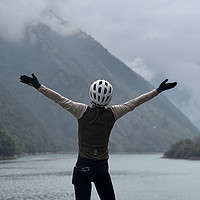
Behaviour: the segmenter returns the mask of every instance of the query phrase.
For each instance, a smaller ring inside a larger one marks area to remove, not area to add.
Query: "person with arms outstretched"
[[[112,98],[113,88],[109,82],[105,80],[97,80],[92,83],[89,90],[89,94],[92,106],[89,106],[83,103],[76,102],[71,100],[48,88],[40,83],[35,75],[33,73],[31,77],[24,75],[20,76],[20,81],[37,89],[41,93],[61,106],[72,114],[78,121],[78,145],[79,147],[78,158],[73,171],[72,182],[74,186],[76,200],[90,200],[91,196],[91,190],[92,186],[91,183],[93,182],[96,188],[98,194],[101,200],[115,200],[115,195],[108,167],[108,161],[109,157],[108,146],[110,134],[114,124],[121,117],[137,107],[153,98],[163,91],[173,88],[177,85],[177,82],[167,83],[168,79],[164,80],[157,89],[155,89],[136,98],[119,105],[108,106],[108,105]]]

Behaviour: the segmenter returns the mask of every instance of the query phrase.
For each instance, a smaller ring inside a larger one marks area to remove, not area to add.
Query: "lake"
[[[162,154],[111,154],[109,159],[110,169],[117,200],[200,200],[200,161],[195,161],[168,159],[162,159]],[[48,155],[38,155],[22,157],[16,160],[0,161],[0,200],[74,200],[74,195],[73,186],[71,183],[71,178],[73,167],[76,161],[76,154],[50,154]],[[92,200],[96,200],[99,199],[93,185]]]

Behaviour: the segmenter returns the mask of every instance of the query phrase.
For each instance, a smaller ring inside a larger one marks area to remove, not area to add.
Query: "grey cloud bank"
[[[35,1],[19,0],[14,1],[8,0],[0,0],[0,35],[5,38],[11,40],[16,40],[22,37],[24,29],[28,23],[41,19],[41,14],[46,10],[53,10],[57,15],[71,23],[74,27],[78,27],[89,34],[102,44],[113,54],[119,58],[135,71],[156,86],[167,76],[171,81],[179,81],[176,89],[166,94],[200,129],[200,90],[198,86],[200,83],[200,58],[199,54],[200,50],[200,11],[200,1],[196,0],[179,0],[175,1],[169,0],[143,0],[139,1],[133,0],[116,1],[112,0],[108,1],[102,0],[93,1],[91,0],[80,1],[82,0],[60,0],[56,1],[44,0],[33,0]],[[60,28],[53,23],[47,20],[54,29]]]
[[[36,0],[32,1],[26,0],[18,0],[14,1],[10,0],[1,0],[0,3],[0,36],[5,39],[11,41],[16,42],[23,38],[26,27],[31,24],[36,24],[41,22],[48,25],[49,27],[63,35],[65,35],[72,34],[78,30],[77,28],[71,25],[66,28],[64,27],[66,26],[60,26],[59,22],[56,18],[52,16],[54,14],[50,11],[54,9],[54,5],[52,5],[51,1],[45,0]]]
[[[0,35],[5,39],[11,40],[12,41],[16,41],[22,38],[26,27],[29,23],[31,23],[36,20],[41,13],[45,8],[47,3],[43,0],[37,0],[30,2],[31,1],[19,0],[14,1],[10,0],[1,0],[0,3]]]

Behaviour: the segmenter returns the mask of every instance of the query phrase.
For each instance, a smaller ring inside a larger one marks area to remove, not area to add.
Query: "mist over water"
[[[131,200],[135,199],[140,200],[188,200],[199,200],[199,191],[200,181],[199,177],[200,173],[200,161],[175,160],[167,159],[161,159],[161,154],[140,155],[128,154],[120,155],[116,154],[110,156],[110,170],[117,199],[120,200]],[[20,159],[8,161],[0,161],[0,184],[1,188],[0,193],[0,200],[6,200],[10,199],[15,200],[23,200],[27,199],[32,200],[63,200],[61,199],[74,200],[74,195],[73,186],[71,183],[72,170],[76,160],[77,155],[73,154],[59,154],[55,155],[42,155],[22,157]],[[95,189],[93,186],[92,199],[95,200],[99,199]]]

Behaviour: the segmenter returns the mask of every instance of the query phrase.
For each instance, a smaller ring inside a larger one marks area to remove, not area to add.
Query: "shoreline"
[[[200,160],[200,156],[193,156],[186,158],[182,157],[184,158],[180,158],[176,157],[178,158],[174,157],[170,157],[164,156],[161,158],[165,159],[169,159],[182,160],[196,161],[199,161]]]
[[[11,160],[18,159],[20,157],[17,155],[13,155],[15,156],[0,156],[0,161],[3,160]]]
[[[13,160],[18,159],[22,157],[36,155],[41,155],[56,154],[75,154],[79,155],[78,154],[77,152],[69,152],[65,151],[62,151],[58,152],[43,152],[31,153],[27,153],[17,154],[13,156],[4,156],[0,155],[0,161],[3,160]],[[119,154],[123,155],[124,154],[136,154],[134,155],[139,154],[137,155],[141,154],[139,155],[146,154],[163,154],[163,152],[111,152],[108,154],[112,155]]]
[[[58,154],[75,154],[79,155],[78,154],[77,152],[69,152],[65,151],[61,151],[59,152],[45,152],[31,153],[27,153],[17,154],[13,156],[0,156],[0,161],[3,160],[14,160],[18,159],[22,157],[28,156],[41,155]],[[114,155],[119,154],[123,155],[124,154],[134,154],[136,155],[139,154],[137,155],[148,154],[146,155],[151,154],[163,154],[163,152],[110,152],[110,155]],[[159,158],[164,159],[168,159],[183,160],[196,161],[200,160],[200,157],[196,156],[194,156],[187,158],[175,158],[163,156]]]
[[[26,153],[18,154],[11,156],[4,156],[0,155],[0,161],[3,160],[13,160],[23,157],[28,156],[41,155],[56,154],[72,154],[77,152],[66,152],[60,151],[62,152],[44,152],[30,153]]]

